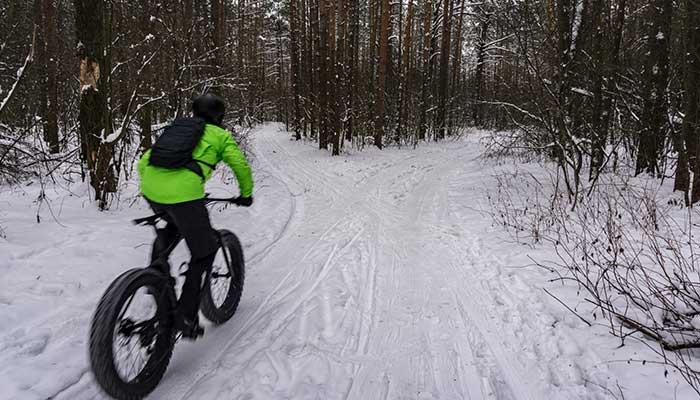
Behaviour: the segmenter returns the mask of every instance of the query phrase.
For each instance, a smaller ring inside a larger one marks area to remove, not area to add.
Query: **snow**
[[[594,96],[593,93],[585,89],[574,87],[573,88],[572,86],[571,91],[588,97],[592,97]]]
[[[691,321],[691,325],[696,329],[700,330],[700,315],[696,315]]]
[[[587,326],[544,292],[543,288],[571,302],[576,290],[550,281],[551,274],[532,266],[529,257],[554,256],[545,249],[533,249],[514,242],[484,214],[486,192],[495,187],[493,172],[517,168],[484,160],[478,135],[468,135],[462,141],[422,145],[417,149],[370,149],[333,158],[310,143],[290,141],[275,123],[259,128],[252,136],[256,181],[255,205],[251,209],[212,208],[213,225],[232,229],[242,238],[247,260],[246,286],[238,313],[221,327],[207,326],[205,337],[195,343],[179,342],[165,378],[150,399],[532,399],[610,399],[621,388],[628,399],[692,398],[673,370],[665,378],[663,366],[629,360],[651,359],[652,353],[642,344],[630,340],[624,348],[601,325]],[[0,223],[6,239],[0,238],[0,377],[0,399],[102,399],[88,368],[86,346],[89,322],[98,298],[119,272],[146,263],[152,234],[147,228],[130,226],[129,219],[150,214],[137,195],[137,182],[127,182],[120,205],[108,212],[96,211],[83,184],[46,187],[47,203],[39,204],[40,184],[0,191]],[[219,167],[209,190],[216,195],[237,194],[231,174]],[[187,250],[179,247],[173,259],[187,260]]]
[[[122,132],[122,127],[115,129],[115,131],[111,133],[104,139],[104,143],[112,143],[116,141],[120,136]]]
[[[571,42],[569,50],[569,55],[573,55],[573,54],[576,49],[577,39],[581,28],[583,17],[584,1],[576,1],[576,7],[575,14],[573,23],[571,35]]]

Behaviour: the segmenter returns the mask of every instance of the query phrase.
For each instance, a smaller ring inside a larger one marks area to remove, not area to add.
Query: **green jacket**
[[[154,166],[149,164],[151,149],[142,156],[138,164],[138,170],[141,180],[140,188],[143,195],[148,199],[154,202],[164,204],[175,204],[205,198],[204,186],[211,176],[213,171],[210,167],[200,163],[205,179],[187,168],[171,169]],[[228,131],[214,125],[206,124],[203,136],[193,152],[193,158],[214,165],[221,161],[227,163],[233,171],[237,179],[241,197],[251,197],[253,190],[253,180],[251,170],[244,156]]]

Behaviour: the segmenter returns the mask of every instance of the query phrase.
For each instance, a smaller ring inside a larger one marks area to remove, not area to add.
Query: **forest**
[[[420,153],[436,143],[456,145],[473,132],[479,132],[486,159],[514,165],[513,170],[498,177],[498,190],[487,194],[493,223],[510,232],[520,244],[552,246],[557,262],[532,261],[555,275],[556,282],[573,283],[601,322],[624,344],[630,335],[640,333],[663,361],[677,369],[696,393],[700,393],[700,376],[693,351],[700,347],[700,288],[697,281],[697,205],[700,201],[700,0],[146,0],[0,0],[0,191],[38,181],[42,186],[62,182],[89,184],[90,200],[99,211],[112,210],[135,175],[135,163],[174,118],[189,114],[193,97],[212,92],[227,100],[226,125],[244,148],[251,130],[272,121],[283,125],[290,140],[313,144],[317,152],[330,160],[349,154],[404,149]],[[589,315],[581,315],[571,301],[556,298],[590,327]],[[544,175],[528,172],[533,162],[541,166]]]
[[[106,208],[120,178],[128,176],[135,153],[148,147],[162,125],[188,111],[188,101],[196,94],[214,90],[230,103],[229,123],[245,126],[268,120],[283,121],[298,138],[316,140],[321,148],[338,155],[345,147],[417,145],[423,140],[441,140],[458,134],[469,125],[511,133],[495,145],[498,151],[523,151],[551,158],[560,166],[570,196],[577,197],[582,179],[595,181],[602,170],[615,168],[621,152],[635,158],[635,173],[672,178],[688,205],[700,200],[699,164],[698,113],[700,33],[698,1],[630,0],[394,1],[383,0],[203,1],[116,1],[5,0],[0,12],[1,162],[2,180],[19,182],[25,174],[56,172],[56,162],[79,165],[82,179],[89,179],[102,208]]]

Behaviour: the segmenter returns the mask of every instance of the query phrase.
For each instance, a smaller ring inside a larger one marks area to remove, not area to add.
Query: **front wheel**
[[[200,307],[203,314],[207,319],[216,324],[220,324],[230,319],[235,313],[241,298],[244,283],[245,271],[243,251],[239,239],[231,232],[227,230],[219,230],[219,236],[220,246],[218,250],[212,267],[207,273]]]
[[[112,283],[100,300],[91,325],[89,351],[91,366],[95,379],[105,392],[114,398],[128,400],[141,399],[153,391],[160,381],[169,363],[175,342],[175,331],[173,327],[172,311],[174,294],[165,276],[150,269],[133,269],[124,273]]]

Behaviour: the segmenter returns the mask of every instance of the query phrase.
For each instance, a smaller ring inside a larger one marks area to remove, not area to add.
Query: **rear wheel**
[[[175,334],[172,317],[172,296],[166,277],[155,271],[148,269],[134,269],[124,273],[111,284],[100,301],[93,319],[90,334],[90,360],[95,379],[106,393],[117,399],[141,399],[153,391],[161,379],[169,363],[175,342]]]
[[[227,321],[234,315],[239,304],[243,288],[245,271],[243,251],[239,240],[232,232],[225,230],[219,230],[220,245],[221,244],[212,267],[207,274],[200,307],[203,314],[207,319],[216,324],[220,324]]]

